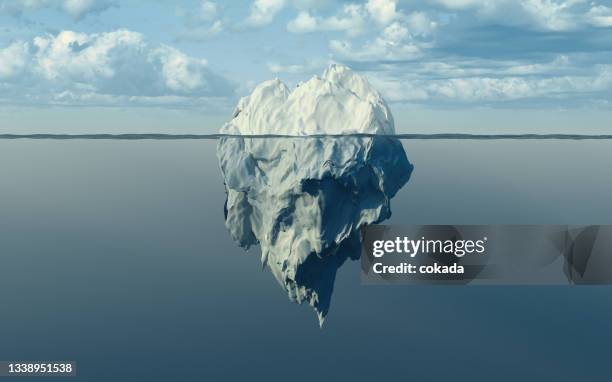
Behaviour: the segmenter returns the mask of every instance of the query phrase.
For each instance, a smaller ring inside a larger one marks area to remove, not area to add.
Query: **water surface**
[[[214,139],[150,140],[24,139],[0,141],[0,299],[3,303],[0,330],[0,359],[68,359],[78,361],[78,381],[318,380],[453,379],[516,381],[537,379],[562,381],[605,380],[609,374],[607,362],[612,315],[610,287],[459,287],[361,286],[358,262],[346,263],[338,273],[332,305],[323,330],[309,307],[292,304],[269,272],[261,270],[258,247],[246,253],[229,238],[223,219],[224,188],[217,164]],[[409,183],[392,199],[390,224],[612,224],[612,140],[499,140],[405,139],[402,144],[415,168]]]

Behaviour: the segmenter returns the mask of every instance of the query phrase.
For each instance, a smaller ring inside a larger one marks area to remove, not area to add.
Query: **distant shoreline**
[[[509,139],[526,140],[607,140],[612,139],[612,134],[593,135],[581,134],[474,134],[452,133],[428,134],[407,134],[385,135],[364,134],[330,135],[294,136],[280,135],[238,135],[216,134],[152,134],[147,134],[0,134],[0,139],[53,139],[57,140],[78,139],[119,140],[179,140],[208,139],[213,140],[225,137],[266,138],[317,138],[366,137],[383,136],[401,139],[421,140],[442,139],[467,140],[505,140]]]

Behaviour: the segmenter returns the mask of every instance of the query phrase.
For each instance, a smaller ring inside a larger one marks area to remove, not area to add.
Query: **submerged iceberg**
[[[394,133],[393,118],[385,102],[366,80],[344,67],[331,66],[320,79],[315,77],[291,92],[279,81],[265,82],[240,101],[233,119],[222,128],[223,133],[238,134],[221,138],[217,148],[217,154],[227,193],[225,208],[226,225],[233,239],[244,248],[260,243],[263,264],[268,266],[281,286],[287,291],[290,299],[299,303],[306,301],[314,308],[321,324],[328,312],[337,269],[349,258],[358,259],[361,253],[361,227],[386,220],[391,214],[390,200],[408,180],[413,169],[399,140],[389,135]],[[369,136],[305,136],[343,133],[386,134]],[[299,137],[266,138],[245,136],[268,134],[294,135]]]

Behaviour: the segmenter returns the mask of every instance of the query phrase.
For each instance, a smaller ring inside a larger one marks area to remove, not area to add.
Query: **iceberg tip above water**
[[[393,117],[389,108],[379,93],[366,79],[344,66],[334,64],[327,68],[322,77],[316,76],[305,82],[301,83],[292,91],[278,79],[266,81],[256,86],[250,95],[242,98],[235,109],[232,120],[222,127],[220,133],[235,135],[288,135],[293,136],[355,134],[395,134]]]

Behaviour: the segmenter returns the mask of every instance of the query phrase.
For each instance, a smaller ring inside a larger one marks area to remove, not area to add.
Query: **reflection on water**
[[[361,228],[366,225],[381,222],[391,216],[390,200],[408,180],[413,169],[398,139],[387,137],[346,137],[273,138],[221,137],[217,147],[217,155],[224,179],[227,196],[225,207],[225,223],[233,239],[242,247],[247,248],[260,243],[262,263],[267,265],[279,283],[287,292],[291,300],[300,303],[306,301],[314,308],[321,324],[328,312],[337,269],[349,258],[358,259],[361,251]]]

